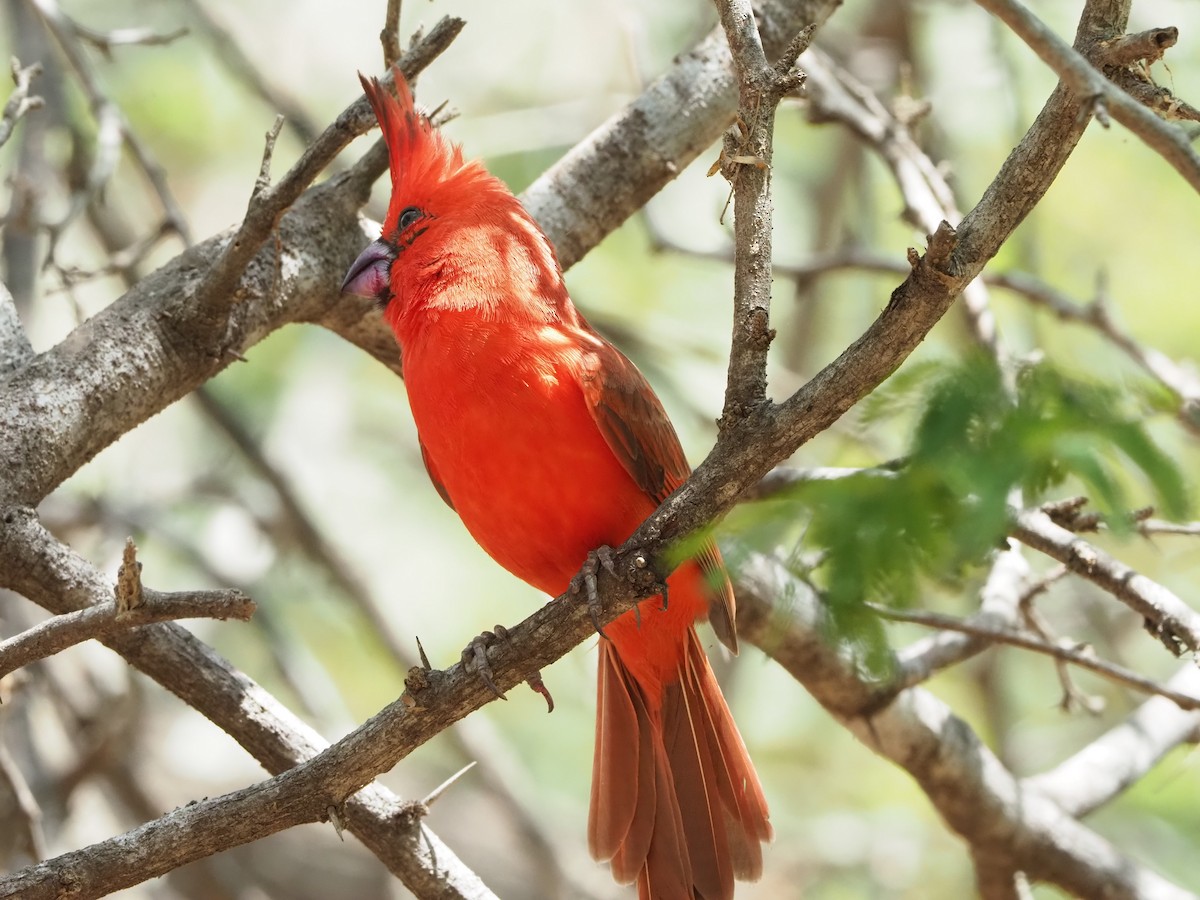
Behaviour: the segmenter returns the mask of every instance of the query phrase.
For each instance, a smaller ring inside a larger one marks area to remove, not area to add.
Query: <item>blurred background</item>
[[[198,635],[333,740],[398,696],[418,635],[435,666],[449,665],[480,630],[518,621],[546,599],[498,568],[479,550],[425,478],[401,381],[355,347],[314,326],[289,326],[255,347],[246,360],[111,446],[44,503],[45,520],[81,554],[114,574],[126,536],[135,538],[152,588],[241,587],[260,604],[252,624],[191,622]],[[132,26],[179,37],[160,45],[84,47],[88,72],[162,170],[191,240],[205,239],[240,220],[258,169],[264,133],[285,104],[290,115],[273,162],[277,174],[360,92],[355,72],[379,73],[384,1],[72,0],[60,12],[102,34]],[[430,108],[446,100],[459,114],[446,130],[519,192],[716,25],[710,2],[409,0],[402,15],[402,38],[448,14],[466,18],[467,29],[419,81],[418,100]],[[762,883],[740,889],[745,898],[957,898],[973,893],[971,861],[909,778],[856,742],[783,672],[753,647],[717,668],[770,800],[776,831]],[[230,738],[101,647],[81,645],[11,680],[0,714],[0,738],[36,795],[51,855],[119,833],[188,801],[250,784],[264,773]],[[628,897],[587,854],[585,834],[594,709],[594,641],[543,673],[559,708],[522,688],[422,748],[381,780],[404,798],[421,798],[473,758],[482,761],[434,805],[428,823],[502,898]],[[3,0],[0,48],[48,70],[33,86],[48,101],[0,151],[5,197],[4,280],[17,298],[35,349],[45,349],[186,245],[169,233],[131,264],[108,268],[111,249],[146,240],[163,220],[163,204],[125,151],[104,190],[62,230],[46,270],[47,235],[23,231],[21,221],[62,219],[98,145],[96,113],[34,8],[49,0]],[[988,271],[1029,273],[1082,304],[1102,295],[1133,339],[1182,362],[1195,357],[1200,326],[1200,206],[1183,181],[1134,136],[1093,124],[1055,186]],[[722,398],[732,279],[727,183],[705,176],[716,146],[567,274],[576,304],[648,374],[696,463],[711,445]],[[914,133],[945,170],[962,209],[971,208],[1056,82],[1031,52],[970,2],[860,0],[839,11],[817,41],[889,103],[911,97],[931,104]],[[885,166],[844,127],[810,124],[804,101],[788,101],[779,113],[774,176],[777,262],[787,267],[846,250],[899,262],[925,238],[901,219],[903,203]],[[1002,648],[935,678],[928,686],[956,709],[1019,776],[1051,767],[1121,719],[1140,699],[1082,673],[1077,680],[1103,709],[1064,711],[1052,662]],[[118,895],[131,898],[401,898],[409,894],[355,841],[311,825],[214,857]],[[776,281],[771,393],[784,398],[834,357],[878,314],[900,277],[850,268]],[[1108,838],[1179,884],[1200,892],[1195,860],[1200,772],[1194,753],[1178,749],[1130,792],[1089,820]],[[1017,354],[1044,353],[1069,371],[1140,385],[1148,376],[1094,330],[1060,322],[1025,298],[997,290],[991,296],[1003,338]],[[1156,678],[1174,665],[1125,610],[1078,581],[1061,581],[1041,603],[1059,629]],[[865,422],[855,411],[796,454],[797,466],[871,466],[904,452],[914,415],[900,403]],[[1129,31],[1175,24],[1183,40],[1152,73],[1183,98],[1200,103],[1200,6],[1187,0],[1137,0]],[[1190,601],[1200,573],[1200,542],[1181,536],[1121,544],[1099,542]],[[962,315],[952,310],[908,364],[956,357],[970,343]],[[1197,472],[1197,445],[1169,414],[1150,422],[1151,432],[1187,473]],[[0,594],[0,636],[21,631],[43,616],[22,598]],[[1041,1],[1030,6],[1069,41],[1081,4]],[[955,592],[931,589],[929,606],[967,615],[977,583]],[[0,814],[0,871],[28,864]],[[273,99],[251,86],[247,61]],[[367,213],[382,216],[383,183]],[[898,646],[921,632],[889,630]]]

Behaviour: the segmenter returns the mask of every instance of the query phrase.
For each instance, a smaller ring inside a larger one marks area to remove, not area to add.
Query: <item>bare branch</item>
[[[232,736],[270,772],[280,773],[316,756],[329,744],[261,687],[184,630],[170,623],[145,626],[135,634],[117,630],[104,639],[104,643]],[[344,802],[340,813],[348,829],[417,895],[453,899],[490,897],[480,881],[433,832],[417,819],[404,815],[409,806],[378,784],[372,784]],[[17,591],[50,611],[61,614],[107,602],[112,588],[98,571],[47,532],[30,510],[7,508],[0,519],[6,527],[5,540],[0,541],[0,585]]]
[[[635,101],[611,118],[531,184],[519,198],[551,238],[563,269],[568,268],[637,210],[720,137],[733,118],[738,96],[727,39],[719,27],[693,48],[681,54],[667,72],[649,84]],[[800,29],[813,22],[820,26],[839,5],[838,0],[768,0],[758,6],[763,49],[767,58],[778,58]]]
[[[980,596],[980,609],[966,621],[987,628],[1006,628],[1016,624],[1020,605],[1031,593],[1043,589],[1037,581],[1029,585],[1030,568],[1023,555],[1013,547],[996,554]],[[989,649],[991,644],[983,638],[962,631],[954,632],[944,631],[913,643],[896,652],[896,663],[889,686],[896,692],[922,683],[938,672]]]
[[[42,825],[42,812],[31,789],[5,744],[0,740],[0,779],[6,783],[9,792],[16,802],[18,826],[23,832],[22,839],[25,845],[24,849],[32,860],[43,860],[47,855],[45,834]]]
[[[1016,0],[975,0],[978,4],[1000,18],[1049,66],[1060,76],[1074,94],[1086,102],[1090,112],[1102,118],[1106,111],[1158,153],[1196,190],[1200,192],[1200,158],[1181,129],[1164,121],[1101,75],[1085,56],[1068,45]]]
[[[1053,769],[1025,779],[1025,785],[1052,800],[1072,816],[1084,817],[1109,802],[1140,779],[1175,747],[1200,738],[1200,712],[1184,710],[1167,697],[1155,697],[1146,701],[1122,723],[1109,730]],[[1168,682],[1168,690],[1191,695],[1200,694],[1200,668],[1189,661]]]
[[[1179,420],[1194,434],[1200,435],[1200,378],[1159,351],[1141,344],[1115,321],[1110,304],[1102,292],[1089,304],[1081,304],[1036,278],[1020,273],[1000,273],[989,276],[989,282],[1014,292],[1019,296],[1049,310],[1060,319],[1094,328],[1180,399]]]
[[[1200,710],[1200,697],[1173,690],[1126,668],[1099,658],[1089,647],[1072,642],[1049,643],[1042,638],[1009,627],[987,625],[933,612],[914,610],[899,610],[868,603],[868,607],[886,619],[957,632],[978,638],[987,643],[1002,643],[1040,653],[1086,669],[1145,693],[1161,695],[1185,710]]]
[[[244,51],[238,38],[215,17],[207,4],[198,0],[183,0],[183,4],[199,25],[200,29],[209,39],[209,43],[219,59],[235,78],[247,86],[253,94],[261,98],[269,110],[277,111],[284,116],[287,125],[306,146],[316,140],[320,132],[319,128],[304,108],[291,97],[270,82],[262,70]]]
[[[0,679],[33,661],[46,658],[76,644],[93,639],[101,639],[116,631],[137,628],[146,624],[191,618],[204,618],[249,620],[255,609],[254,601],[237,591],[196,591],[163,593],[143,588],[141,602],[135,608],[121,609],[117,601],[54,617],[22,633],[0,642]]]
[[[401,12],[402,0],[388,0],[385,17],[385,22],[380,34],[380,40],[383,51],[383,68],[388,71],[399,58],[401,51],[399,41],[399,23]]]
[[[1200,536],[1200,522],[1195,521],[1183,523],[1178,523],[1150,518],[1137,523],[1136,527],[1141,534],[1148,536],[1162,534],[1173,535]]]
[[[121,144],[125,145],[153,188],[174,231],[189,245],[192,241],[185,217],[166,181],[164,170],[135,132],[117,106],[104,93],[91,65],[79,45],[82,36],[79,27],[67,17],[53,0],[30,0],[47,28],[54,37],[83,89],[97,123],[96,150],[84,189],[73,196],[67,213],[58,221],[50,225],[52,257],[59,235],[80,213],[89,199],[101,190],[115,170]]]
[[[768,319],[771,299],[772,215],[770,180],[776,110],[782,98],[802,85],[804,76],[795,69],[796,60],[807,47],[815,28],[811,26],[798,33],[774,67],[768,64],[750,0],[717,0],[718,13],[731,50],[739,85],[738,110],[735,129],[727,133],[718,167],[732,186],[735,210],[734,322],[722,423],[723,427],[743,418],[765,402],[767,353],[773,336]]]
[[[815,48],[806,57],[814,117],[819,121],[829,118],[842,122],[878,153],[890,170],[905,204],[903,218],[927,234],[934,233],[942,220],[957,225],[962,217],[944,174],[913,138],[906,123],[891,112],[870,89],[826,54]],[[995,319],[990,309],[988,293],[980,278],[976,278],[962,290],[963,305],[973,337],[994,356],[1002,356]],[[891,271],[906,274],[908,270],[898,263],[891,265],[876,259],[874,266],[885,265]]]
[[[272,187],[256,185],[241,225],[196,286],[193,301],[206,308],[205,318],[210,336],[218,341],[218,353],[226,352],[229,313],[239,299],[236,284],[268,235],[273,231],[284,212],[293,205],[332,159],[355,137],[367,131],[375,122],[365,96],[360,96],[308,147],[288,172]],[[444,16],[417,46],[404,55],[398,64],[407,78],[413,78],[451,43],[465,24],[461,19]]]
[[[1178,42],[1178,28],[1172,27],[1151,29],[1134,34],[1124,34],[1103,43],[1098,47],[1096,61],[1102,70],[1108,66],[1125,67],[1141,62],[1151,64],[1161,59],[1167,50]]]
[[[972,856],[976,873],[976,883],[980,900],[1032,900],[1032,894],[1023,874],[1014,870],[1002,860],[996,861],[984,852],[973,852]]]
[[[0,380],[9,372],[18,368],[33,356],[33,351],[17,311],[13,297],[4,283],[0,281]]]
[[[854,660],[826,639],[820,603],[810,589],[766,557],[753,557],[738,574],[734,584],[739,598],[739,633],[774,658],[866,746],[911,774],[952,829],[967,841],[974,857],[986,860],[990,871],[1023,872],[1033,879],[1049,882],[1076,896],[1130,900],[1195,900],[1195,896],[1135,863],[1040,793],[1014,778],[971,729],[940,700],[921,687],[907,689],[892,697],[864,679]]]
[[[15,87],[0,113],[0,146],[4,145],[9,139],[16,124],[22,116],[32,110],[41,108],[43,101],[41,97],[29,93],[33,78],[39,75],[42,71],[40,63],[35,63],[24,68],[14,56],[9,64]]]
[[[1015,513],[1010,535],[1028,546],[1061,562],[1077,574],[1098,585],[1144,618],[1148,630],[1176,655],[1184,651],[1200,651],[1200,614],[1168,589],[1137,572],[1053,522],[1041,509],[1028,509]]]

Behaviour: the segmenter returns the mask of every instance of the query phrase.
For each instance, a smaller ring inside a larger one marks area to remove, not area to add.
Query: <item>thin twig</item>
[[[42,823],[42,812],[28,783],[4,742],[0,740],[0,777],[7,785],[9,794],[15,799],[17,808],[15,818],[23,834],[24,848],[32,860],[39,861],[46,858],[47,852],[45,836]]]
[[[818,121],[831,119],[842,122],[879,154],[891,172],[904,201],[903,217],[924,234],[932,234],[943,220],[956,225],[963,219],[944,173],[912,137],[906,122],[897,117],[873,92],[850,72],[817,47],[806,56],[813,114]],[[963,307],[973,338],[993,356],[1002,361],[1006,355],[1001,347],[994,315],[991,310],[987,290],[980,278],[975,278],[963,291]],[[890,271],[907,272],[896,264]]]
[[[90,63],[79,45],[80,36],[77,25],[67,17],[53,0],[29,0],[58,44],[83,89],[97,123],[96,151],[83,191],[74,193],[67,213],[49,226],[51,241],[49,256],[53,258],[58,237],[79,214],[89,199],[101,190],[115,171],[120,145],[124,144],[153,188],[172,228],[186,244],[191,245],[192,241],[185,217],[166,180],[165,171],[131,127],[119,108],[104,93]]]
[[[1069,569],[1063,564],[1052,569],[1041,581],[1040,588],[1036,593],[1031,592],[1023,596],[1019,607],[1022,620],[1028,629],[1049,645],[1079,646],[1074,642],[1068,641],[1063,643],[1054,638],[1050,625],[1032,601],[1053,583],[1069,574]],[[1093,715],[1099,715],[1105,707],[1104,697],[1089,694],[1079,687],[1072,678],[1068,660],[1056,657],[1054,661],[1057,676],[1062,690],[1061,709],[1066,712],[1081,709]]]
[[[117,601],[54,617],[0,643],[0,678],[37,660],[46,658],[83,641],[103,638],[116,631],[135,628],[152,623],[194,618],[237,619],[245,621],[252,616],[256,606],[253,600],[238,591],[193,591],[162,593],[142,587],[142,602],[137,607],[121,610]]]
[[[1111,308],[1112,304],[1101,291],[1090,304],[1081,304],[1037,278],[1021,273],[996,273],[988,277],[990,282],[1013,292],[1018,296],[1050,311],[1061,320],[1081,324],[1095,329],[1176,396],[1180,403],[1178,418],[1194,434],[1200,435],[1200,377],[1157,350],[1143,345],[1117,323]]]
[[[240,39],[216,18],[207,4],[198,0],[181,0],[208,39],[217,57],[234,77],[262,100],[269,110],[276,111],[283,115],[287,125],[305,146],[310,143],[321,133],[319,127],[301,104],[268,80],[266,71],[269,67],[259,65],[243,50]]]
[[[805,76],[794,68],[798,57],[807,47],[814,30],[811,26],[799,33],[774,67],[768,63],[750,0],[717,0],[718,15],[727,38],[740,85],[736,132],[728,133],[720,162],[721,171],[733,187],[735,216],[734,325],[722,422],[724,427],[746,417],[766,401],[766,357],[774,333],[770,327],[772,236],[772,207],[770,181],[776,108],[783,97],[800,87]]]
[[[309,146],[286,174],[275,185],[260,190],[257,183],[241,225],[197,284],[194,301],[205,307],[207,322],[212,335],[223,344],[229,311],[237,301],[236,283],[263,242],[275,227],[279,219],[336,155],[354,138],[370,129],[375,120],[365,96],[360,96]],[[412,78],[450,44],[465,24],[460,18],[443,17],[419,44],[405,53],[398,64],[407,78]]]
[[[1200,697],[1173,690],[1153,680],[1116,664],[1098,658],[1089,647],[1071,642],[1050,643],[1038,636],[1007,627],[986,625],[935,612],[895,609],[868,602],[868,607],[885,619],[964,633],[990,642],[1007,644],[1040,653],[1089,670],[1146,694],[1163,696],[1175,702],[1181,709],[1200,710]]]
[[[388,0],[385,16],[385,22],[380,34],[380,40],[383,52],[383,67],[385,71],[390,69],[400,57],[401,51],[399,39],[399,23],[401,12],[402,0]]]
[[[29,93],[33,78],[41,74],[42,69],[40,63],[35,63],[23,68],[17,57],[12,57],[10,65],[11,73],[15,86],[0,114],[0,146],[4,145],[9,139],[18,120],[28,112],[43,107],[43,98]]]
[[[1010,535],[1030,547],[1051,557],[1068,566],[1073,572],[1098,585],[1144,618],[1147,629],[1175,655],[1200,650],[1200,614],[1164,586],[1140,574],[1057,524],[1042,509],[1027,509],[1014,513]]]

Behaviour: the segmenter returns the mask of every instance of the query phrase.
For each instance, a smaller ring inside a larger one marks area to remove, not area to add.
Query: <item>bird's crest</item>
[[[366,95],[378,119],[388,149],[392,192],[382,234],[386,236],[395,232],[401,210],[462,171],[464,166],[461,148],[446,137],[431,123],[426,115],[415,108],[411,91],[399,67],[393,67],[396,95],[392,95],[380,79],[359,76]]]

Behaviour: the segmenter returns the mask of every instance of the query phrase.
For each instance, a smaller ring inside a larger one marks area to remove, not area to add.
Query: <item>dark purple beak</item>
[[[389,275],[391,263],[395,256],[395,249],[381,241],[375,241],[365,248],[349,269],[341,286],[341,292],[386,302],[391,296]]]

